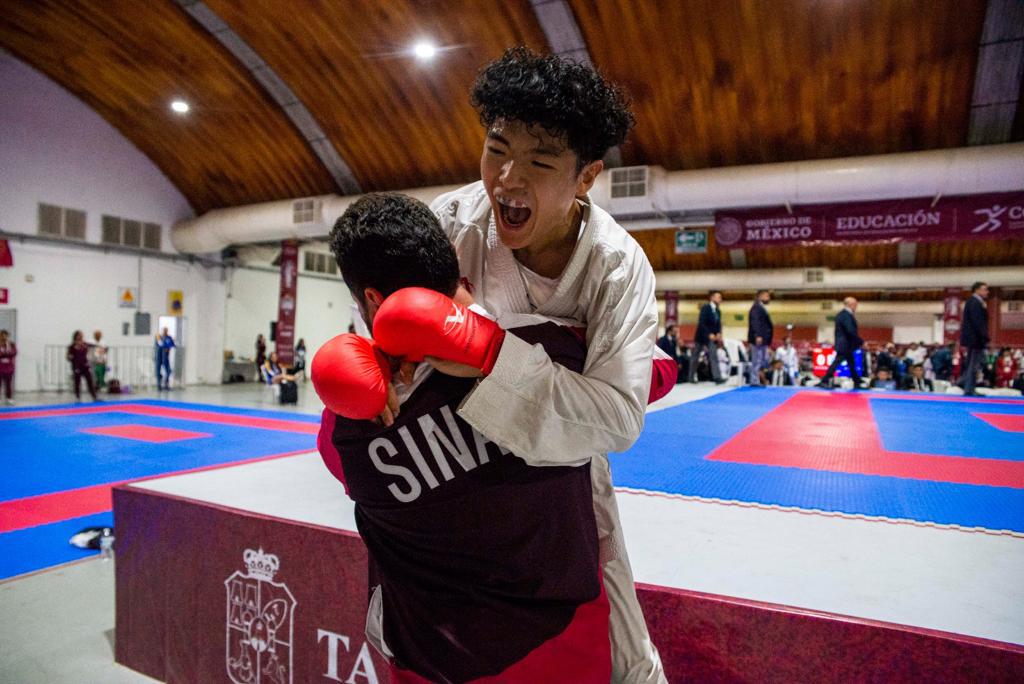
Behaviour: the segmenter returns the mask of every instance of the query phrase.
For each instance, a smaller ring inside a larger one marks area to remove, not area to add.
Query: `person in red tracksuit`
[[[379,420],[393,363],[371,341],[348,333],[337,337],[318,351],[311,368],[313,384],[326,403],[317,444],[325,463],[355,502],[356,524],[370,554],[367,638],[390,663],[394,682],[608,683],[611,677],[608,600],[603,588],[589,465],[533,467],[479,433],[457,415],[458,407],[477,380],[443,374],[422,363],[411,386],[400,386],[397,409],[386,423]],[[432,212],[418,201],[398,195],[369,195],[352,204],[333,229],[330,242],[345,279],[369,326],[384,300],[414,291],[444,302],[457,293],[459,270],[454,250]],[[579,331],[542,317],[527,315],[506,332],[543,349],[553,361],[576,373],[582,370],[587,350]],[[454,326],[469,312],[459,308]]]

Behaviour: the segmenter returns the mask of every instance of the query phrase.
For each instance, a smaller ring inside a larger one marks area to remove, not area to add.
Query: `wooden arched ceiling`
[[[965,145],[979,40],[986,7],[985,0],[793,0],[777,1],[737,0],[606,0],[599,2],[569,0],[596,64],[633,94],[639,125],[623,152],[626,163],[659,164],[672,170],[901,152]]]
[[[528,0],[506,0],[487,4],[472,0],[430,1],[408,0],[308,3],[267,1],[242,3],[229,0],[209,0],[207,4],[254,48],[307,106],[353,171],[363,190],[390,190],[470,181],[479,177],[479,159],[484,133],[469,100],[469,90],[481,66],[501,55],[507,47],[524,44],[543,52],[546,42]],[[420,64],[408,54],[409,47],[426,35],[438,45],[455,47],[442,53],[433,64]]]
[[[0,24],[0,45],[83,100],[154,161],[200,213],[212,208],[335,191],[334,182],[289,121],[238,61],[170,0],[153,0],[145,2],[98,0],[4,0]],[[168,103],[177,96],[191,103],[192,111],[186,118],[170,112]]]
[[[965,144],[978,44],[986,6],[985,0],[685,0],[568,0],[595,65],[632,92],[639,126],[622,150],[627,162],[678,169],[942,148]],[[208,0],[209,7],[267,63],[310,111],[365,190],[398,189],[475,180],[483,131],[467,99],[478,68],[513,44],[548,49],[530,0],[350,0],[343,2],[282,2],[278,0]],[[307,143],[251,73],[173,0],[77,0],[7,0],[0,15],[0,45],[76,94],[148,155],[201,213],[212,208],[339,191]],[[454,48],[424,67],[399,54],[421,35]],[[189,99],[195,108],[188,118],[173,117],[166,105],[177,94]],[[698,268],[728,268],[728,253],[712,249]],[[895,258],[891,247],[880,247],[869,263],[888,263]]]
[[[806,246],[798,245],[744,250],[746,269],[773,269],[822,267],[834,269],[893,269],[899,267],[898,245],[892,243],[880,244],[816,245]],[[968,242],[953,242],[916,243],[913,267],[920,268],[986,267],[1024,265],[1024,239],[1006,240],[980,240]],[[713,227],[707,226],[710,235],[707,254],[675,254],[674,231],[669,229],[635,231],[631,233],[646,253],[655,271],[730,270],[732,266],[728,250],[718,247],[713,238]]]

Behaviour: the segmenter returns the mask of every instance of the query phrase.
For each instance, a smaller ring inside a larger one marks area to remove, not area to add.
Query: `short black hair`
[[[972,294],[982,287],[988,284],[982,281],[978,281],[972,284],[971,289]]]
[[[626,95],[619,87],[609,82],[591,66],[553,55],[540,55],[525,47],[509,48],[502,57],[490,63],[481,70],[471,93],[471,103],[478,110],[482,123],[489,128],[498,120],[517,121],[529,126],[536,125],[558,138],[564,138],[568,146],[578,157],[578,169],[595,160],[602,159],[609,149],[623,143],[634,121]]]
[[[762,294],[770,294],[770,291],[767,289],[761,289],[756,292],[756,293],[755,297],[759,297]]]
[[[346,285],[361,302],[364,288],[375,288],[386,297],[395,291],[407,287],[424,287],[452,296],[458,287],[459,269],[456,253],[433,212],[422,202],[398,193],[371,193],[362,197],[348,207],[332,228],[330,236],[330,247],[336,259]]]
[[[715,295],[716,294],[722,294],[721,290],[714,289],[716,290],[710,290],[708,294],[709,299]]]

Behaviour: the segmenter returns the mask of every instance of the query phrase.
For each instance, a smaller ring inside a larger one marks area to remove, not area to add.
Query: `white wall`
[[[194,215],[186,199],[148,158],[90,108],[44,76],[9,55],[0,52],[0,91],[5,94],[0,116],[0,231],[37,235],[37,210],[40,202],[86,211],[86,242],[99,243],[103,213],[163,225],[162,253],[173,253],[168,234],[172,223]],[[69,344],[72,330],[102,330],[109,345],[151,344],[151,338],[122,337],[121,323],[132,320],[134,310],[117,307],[118,287],[142,287],[142,310],[152,313],[154,327],[158,316],[167,313],[167,290],[184,291],[184,314],[188,321],[186,345],[186,382],[219,381],[225,288],[216,269],[150,257],[142,257],[142,279],[139,283],[139,257],[84,249],[76,245],[58,246],[11,239],[14,267],[0,270],[0,286],[10,289],[9,307],[17,311],[18,370],[16,384],[19,391],[38,389],[37,370],[42,361],[44,344]]]
[[[183,312],[187,325],[187,339],[176,341],[186,347],[185,379],[187,383],[220,381],[220,365],[211,362],[219,352],[219,344],[209,345],[207,339],[222,339],[215,330],[223,328],[223,287],[218,278],[210,278],[214,270],[182,262],[143,258],[141,286],[139,285],[139,257],[36,243],[11,241],[15,267],[0,271],[0,286],[10,289],[10,307],[17,311],[16,341],[18,345],[16,389],[22,391],[41,389],[39,381],[45,345],[68,345],[74,330],[81,329],[91,342],[93,329],[102,330],[106,344],[117,346],[152,345],[152,336],[122,335],[122,323],[132,321],[136,309],[119,308],[118,287],[139,287],[141,294],[141,310],[151,313],[154,333],[158,317],[167,313],[168,290],[180,290],[184,292]]]
[[[228,275],[224,341],[224,349],[233,351],[236,358],[253,358],[256,337],[260,332],[268,339],[268,352],[275,347],[269,343],[270,322],[276,320],[280,277],[276,272],[240,268],[231,270]],[[352,321],[352,300],[342,280],[311,277],[300,274],[297,287],[296,340],[304,338],[307,346],[307,363],[321,345],[335,335],[346,332],[348,324]]]

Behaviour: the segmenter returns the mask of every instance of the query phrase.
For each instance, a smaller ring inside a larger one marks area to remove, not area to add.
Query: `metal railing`
[[[157,382],[154,347],[150,346],[108,346],[107,351],[107,366],[106,379],[117,379],[123,387],[148,389],[156,386]],[[66,357],[68,345],[45,345],[39,381],[42,390],[62,392],[73,388],[73,377],[70,365]],[[180,382],[180,376],[175,363],[184,358],[184,347],[177,347],[172,357],[175,382]]]

